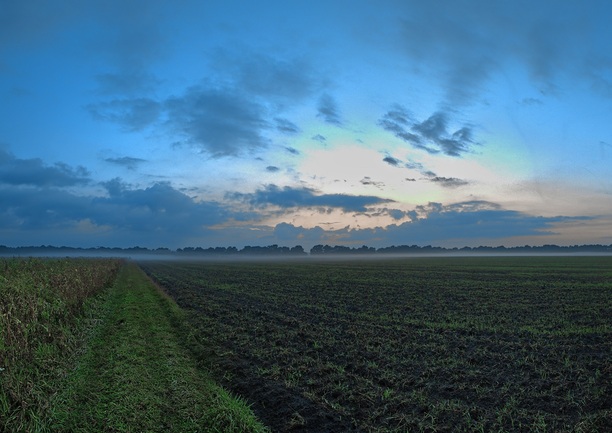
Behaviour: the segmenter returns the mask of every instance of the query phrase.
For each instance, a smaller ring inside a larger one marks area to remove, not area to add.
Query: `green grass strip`
[[[205,372],[197,367],[187,348],[181,344],[181,337],[175,325],[182,320],[182,312],[173,301],[157,288],[135,264],[129,262],[119,273],[116,283],[110,290],[103,319],[87,350],[61,392],[56,396],[52,405],[53,417],[51,424],[52,432],[261,432],[268,431],[256,419],[246,403],[230,395],[210,379]]]

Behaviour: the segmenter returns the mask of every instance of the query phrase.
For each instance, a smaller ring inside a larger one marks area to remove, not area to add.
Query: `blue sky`
[[[608,1],[293,1],[142,1],[2,0],[0,10],[0,245],[29,245],[182,247],[186,246],[303,245],[306,249],[316,244],[380,247],[403,244],[453,246],[612,243],[612,29],[612,7]]]

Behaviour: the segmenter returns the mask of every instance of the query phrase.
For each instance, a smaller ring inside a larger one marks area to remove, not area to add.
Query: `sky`
[[[268,245],[312,247],[317,244],[381,247],[394,245],[489,246],[612,244],[612,3],[605,1],[528,0],[502,1],[480,0],[324,1],[0,0],[0,244],[10,246],[45,245],[84,247],[191,247]]]

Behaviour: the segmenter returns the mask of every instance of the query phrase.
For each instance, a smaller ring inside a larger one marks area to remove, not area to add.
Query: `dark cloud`
[[[137,168],[137,166],[147,161],[147,160],[139,158],[124,156],[126,157],[111,158],[107,158],[103,160],[107,162],[116,165],[122,166],[130,170],[133,170]]]
[[[158,102],[148,98],[136,98],[134,99],[120,99],[88,105],[86,108],[93,117],[119,124],[127,131],[139,131],[156,122],[160,116],[162,108]]]
[[[322,117],[325,122],[339,126],[342,125],[341,117],[340,116],[336,101],[328,94],[323,94],[319,100],[317,108],[318,112],[317,116]]]
[[[403,218],[406,216],[406,212],[396,209],[388,209],[387,212],[393,219],[398,220]]]
[[[267,146],[269,142],[264,133],[273,128],[284,134],[295,134],[300,132],[300,128],[288,119],[278,115],[285,106],[305,98],[321,87],[310,68],[305,62],[292,59],[277,59],[267,55],[242,52],[234,56],[222,51],[213,56],[212,67],[221,73],[218,78],[208,77],[206,84],[187,88],[183,94],[158,101],[143,97],[137,97],[98,102],[89,105],[85,108],[96,118],[120,124],[128,131],[138,131],[154,123],[164,114],[166,122],[162,125],[172,132],[183,135],[186,143],[200,147],[215,157],[239,155],[244,152]],[[138,68],[102,74],[96,77],[103,94],[135,95],[148,94],[160,84],[155,77]],[[327,122],[340,123],[335,103],[327,94],[320,101],[320,112]]]
[[[397,167],[401,164],[401,162],[400,160],[390,156],[385,156],[387,157],[383,158],[383,161],[390,165]]]
[[[292,147],[285,147],[285,150],[290,153],[294,155],[299,155],[300,153],[300,151]]]
[[[225,221],[231,216],[239,218],[240,214],[232,214],[216,202],[196,201],[165,183],[158,183],[144,189],[134,189],[117,178],[103,184],[108,193],[108,197],[97,197],[78,195],[53,187],[28,187],[0,186],[0,220],[6,233],[10,230],[16,238],[12,241],[22,245],[28,235],[36,245],[44,242],[59,245],[81,245],[90,246],[115,244],[122,246],[147,245],[151,246],[174,245],[177,241],[188,240],[206,233],[206,227]]]
[[[520,101],[520,104],[526,106],[533,106],[542,105],[543,103],[543,101],[541,99],[529,97],[530,98],[525,98]]]
[[[409,128],[415,123],[412,119],[412,117],[409,112],[397,104],[393,109],[387,112],[378,122],[378,124],[398,137],[414,146],[414,147],[429,151],[431,150],[422,144],[421,138],[416,134],[410,132],[405,128]]]
[[[280,168],[275,166],[267,166],[266,169],[266,171],[273,173],[280,171]]]
[[[80,1],[69,0],[53,4],[43,1],[24,2],[8,0],[2,2],[2,12],[0,16],[0,49],[5,45],[34,43],[52,38],[75,19],[79,17],[85,8]]]
[[[449,135],[447,131],[448,119],[446,114],[442,112],[436,112],[423,122],[413,124],[412,129],[420,134],[421,137],[436,145],[445,154],[451,156],[461,156],[462,153],[469,151],[470,147],[474,143],[471,130],[467,127],[463,127]]]
[[[88,170],[83,167],[79,166],[75,168],[60,162],[50,165],[45,164],[42,160],[37,158],[29,159],[19,159],[9,152],[5,150],[0,149],[0,184],[13,185],[25,185],[45,187],[62,187],[84,185],[90,183],[90,174]]]
[[[282,208],[305,207],[315,207],[338,208],[348,212],[365,212],[368,206],[384,203],[392,202],[393,201],[374,196],[358,196],[343,194],[325,194],[317,195],[315,190],[308,188],[296,188],[288,187],[280,188],[275,185],[269,185],[264,189],[249,194],[235,193],[228,195],[228,197],[245,201],[254,206],[263,207],[270,205],[278,206]]]
[[[300,244],[313,245],[319,243],[321,239],[325,237],[325,230],[320,227],[316,227],[309,229],[305,229],[302,227],[297,227],[288,223],[279,223],[274,228],[273,234],[275,239],[276,239],[282,243],[287,243],[291,245]]]
[[[453,104],[469,102],[483,90],[484,86],[493,73],[517,65],[523,65],[537,86],[546,90],[553,90],[560,75],[582,76],[596,85],[598,77],[610,86],[612,80],[604,72],[606,68],[605,64],[593,65],[592,59],[599,57],[594,54],[605,30],[603,23],[588,19],[587,15],[607,14],[605,2],[590,2],[587,8],[578,3],[565,2],[561,5],[555,2],[519,0],[511,3],[497,3],[484,0],[452,1],[442,8],[434,2],[410,2],[405,4],[403,12],[397,11],[403,18],[401,40],[402,49],[424,74],[432,70],[439,71],[445,86],[447,102]]]
[[[405,167],[409,169],[417,170],[421,171],[424,170],[424,166],[420,163],[412,161],[409,161],[405,163]]]
[[[315,136],[311,137],[311,139],[319,142],[325,144],[326,142],[326,137],[320,134],[316,134]]]
[[[458,157],[465,153],[470,151],[475,142],[473,138],[472,128],[464,126],[451,133],[448,130],[448,114],[441,111],[436,112],[422,122],[414,121],[407,111],[400,106],[396,106],[393,110],[389,111],[379,120],[378,124],[415,148],[423,150],[431,154],[442,153],[451,156]]]
[[[148,230],[158,231],[163,230],[182,231],[195,230],[199,227],[218,223],[223,221],[227,214],[216,202],[196,202],[190,197],[175,189],[169,183],[156,183],[145,189],[131,189],[116,178],[115,180],[105,184],[109,193],[109,198],[92,198],[94,205],[101,209],[100,223],[115,225],[137,231]],[[118,212],[112,214],[104,213],[113,209]],[[182,227],[172,227],[177,225]]]
[[[91,200],[75,195],[62,189],[36,185],[36,187],[24,186],[17,188],[12,185],[0,185],[0,218],[3,222],[2,229],[8,230],[12,229],[23,236],[34,230],[52,231],[58,228],[74,226],[75,221],[86,218],[91,209]],[[42,240],[36,243],[40,244]]]
[[[78,225],[84,221],[105,231],[110,239],[120,240],[123,245],[149,237],[149,244],[158,242],[171,244],[176,236],[187,238],[201,234],[206,226],[213,225],[225,220],[230,214],[216,202],[195,201],[167,184],[159,183],[143,189],[132,189],[118,178],[103,184],[108,192],[108,197],[95,197],[78,195],[55,188],[42,187],[14,188],[0,185],[0,219],[11,222],[13,227],[4,227],[18,233],[26,229],[37,235],[52,236],[55,229],[74,229],[73,236],[86,236],[86,233],[79,233]]]
[[[289,134],[294,134],[300,132],[300,131],[299,127],[290,121],[286,119],[280,118],[275,118],[274,120],[276,123],[276,127],[278,131]]]
[[[428,181],[438,184],[446,188],[456,188],[462,186],[468,185],[470,183],[464,180],[452,177],[452,178],[435,176],[435,177],[428,178]]]
[[[408,126],[414,123],[413,119],[412,114],[399,104],[395,104],[385,115],[383,119],[390,122],[393,124]]]
[[[158,61],[169,54],[169,37],[172,33],[165,26],[170,13],[161,1],[135,0],[128,2],[94,2],[93,7],[88,7],[88,15],[95,16],[96,20],[101,23],[104,31],[97,34],[95,38],[90,42],[98,55],[102,55],[115,65],[117,70],[128,72],[147,70],[153,62]]]
[[[360,180],[360,183],[364,185],[369,185],[374,186],[380,189],[381,189],[385,186],[384,182],[376,181],[372,180],[369,176],[365,176],[364,178]]]
[[[190,87],[182,96],[169,98],[165,104],[168,116],[168,125],[175,131],[185,136],[188,142],[205,150],[215,157],[230,156],[235,156],[247,150],[252,150],[267,146],[268,140],[264,138],[263,131],[269,128],[269,123],[265,120],[266,111],[264,107],[247,97],[229,89],[221,89],[201,87]]]
[[[223,75],[233,81],[233,86],[248,94],[273,100],[283,104],[301,100],[310,95],[321,86],[311,65],[303,59],[293,58],[278,58],[267,54],[242,52],[234,54],[230,53],[224,48],[213,56],[212,68],[223,72]]]

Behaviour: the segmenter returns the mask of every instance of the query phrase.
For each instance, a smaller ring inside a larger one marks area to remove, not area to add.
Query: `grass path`
[[[182,343],[178,325],[182,319],[182,313],[173,301],[163,294],[134,263],[128,263],[121,271],[105,302],[101,322],[77,367],[67,379],[67,385],[53,399],[52,432],[262,432],[267,430],[257,421],[245,402],[231,396],[211,380],[195,363],[189,352]]]

